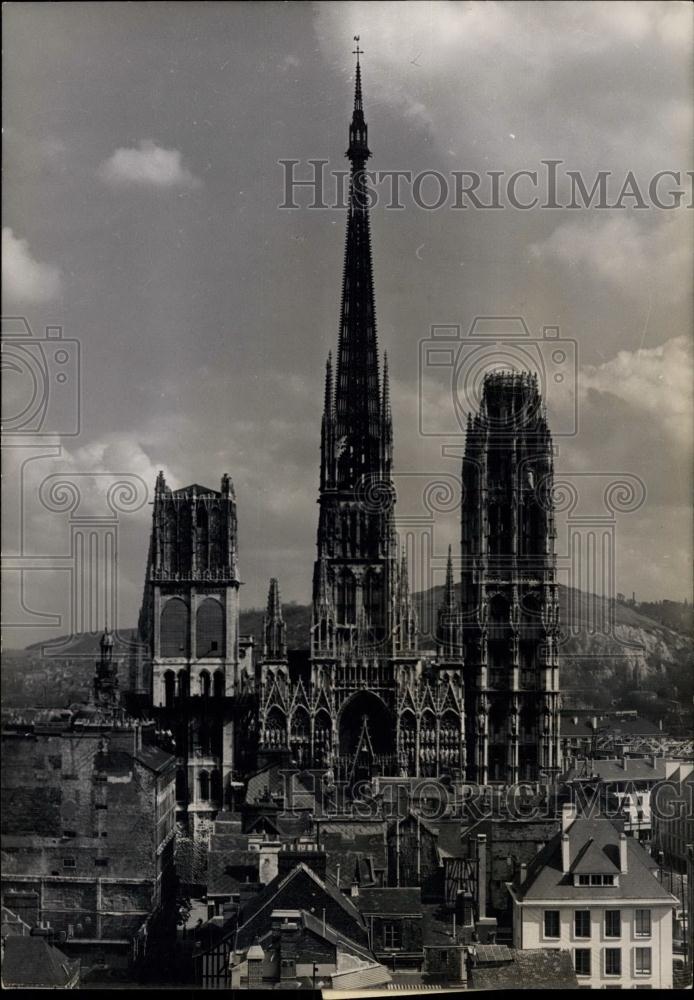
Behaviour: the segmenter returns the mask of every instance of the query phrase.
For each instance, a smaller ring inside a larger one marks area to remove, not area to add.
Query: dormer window
[[[583,887],[614,886],[618,885],[617,876],[610,874],[580,874],[574,876],[574,885]]]

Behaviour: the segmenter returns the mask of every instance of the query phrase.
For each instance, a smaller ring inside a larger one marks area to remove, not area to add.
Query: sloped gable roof
[[[596,863],[605,864],[596,852],[601,852],[607,860],[618,858],[620,830],[606,817],[577,818],[568,829],[571,870],[565,874],[562,869],[561,834],[557,834],[536,856],[528,867],[526,878],[521,887],[516,879],[513,885],[514,892],[520,900],[546,899],[567,900],[591,899],[598,891],[601,899],[662,899],[663,903],[676,900],[653,874],[657,866],[641,845],[631,837],[627,838],[627,872],[619,874],[619,885],[596,887],[574,885],[574,867],[579,860],[585,873],[590,873],[583,855],[587,845]],[[605,873],[614,873],[620,871],[615,863]]]
[[[67,986],[78,972],[79,962],[70,960],[58,949],[39,936],[20,936],[12,935],[5,938],[2,971],[2,981],[4,988],[19,987],[44,987],[63,988]]]

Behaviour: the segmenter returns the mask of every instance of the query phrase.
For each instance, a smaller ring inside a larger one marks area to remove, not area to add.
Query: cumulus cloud
[[[544,265],[553,259],[575,274],[580,269],[589,277],[606,282],[611,288],[630,295],[635,292],[643,294],[655,289],[670,301],[683,299],[689,292],[689,278],[692,266],[692,245],[686,208],[659,213],[656,223],[619,211],[608,216],[584,216],[561,223],[546,239],[530,244],[530,255]]]
[[[591,390],[608,394],[621,400],[665,430],[672,443],[688,451],[692,445],[691,415],[694,399],[694,371],[692,341],[683,335],[671,339],[656,348],[621,351],[615,357],[600,365],[583,368],[580,385],[584,396]]]
[[[148,140],[141,140],[137,148],[119,148],[105,161],[99,166],[99,174],[102,180],[113,186],[153,187],[163,189],[193,189],[201,186],[201,181],[182,163],[182,153],[175,149],[165,149]]]
[[[57,296],[61,288],[61,275],[57,267],[39,261],[30,252],[27,240],[17,237],[10,227],[2,227],[2,273],[3,295],[10,300],[26,303],[39,303],[49,301]]]

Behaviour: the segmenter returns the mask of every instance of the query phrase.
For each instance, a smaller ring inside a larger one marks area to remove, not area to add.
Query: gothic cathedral
[[[270,582],[262,651],[254,664],[252,642],[240,640],[236,504],[231,480],[224,475],[220,492],[197,486],[171,491],[161,474],[156,484],[152,533],[140,629],[144,655],[134,668],[134,690],[172,736],[179,765],[177,791],[178,812],[194,827],[229,802],[234,783],[261,760],[278,759],[350,782],[376,774],[505,783],[549,777],[559,767],[558,614],[552,500],[552,444],[536,379],[528,373],[492,372],[485,380],[478,414],[469,416],[463,472],[461,587],[456,588],[451,552],[438,616],[436,653],[419,653],[417,614],[395,528],[395,492],[392,480],[393,434],[386,356],[381,359],[377,340],[369,213],[363,173],[370,153],[362,100],[361,68],[357,61],[355,98],[347,153],[351,166],[339,337],[335,366],[328,356],[321,435],[319,510],[310,635],[305,650],[288,650],[277,579]]]

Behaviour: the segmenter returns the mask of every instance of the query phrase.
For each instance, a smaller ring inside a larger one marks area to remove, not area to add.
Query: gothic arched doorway
[[[371,739],[376,753],[388,753],[394,750],[395,735],[393,717],[383,701],[376,695],[367,691],[362,691],[350,698],[341,711],[339,722],[340,753],[352,753],[357,748],[365,716]]]

